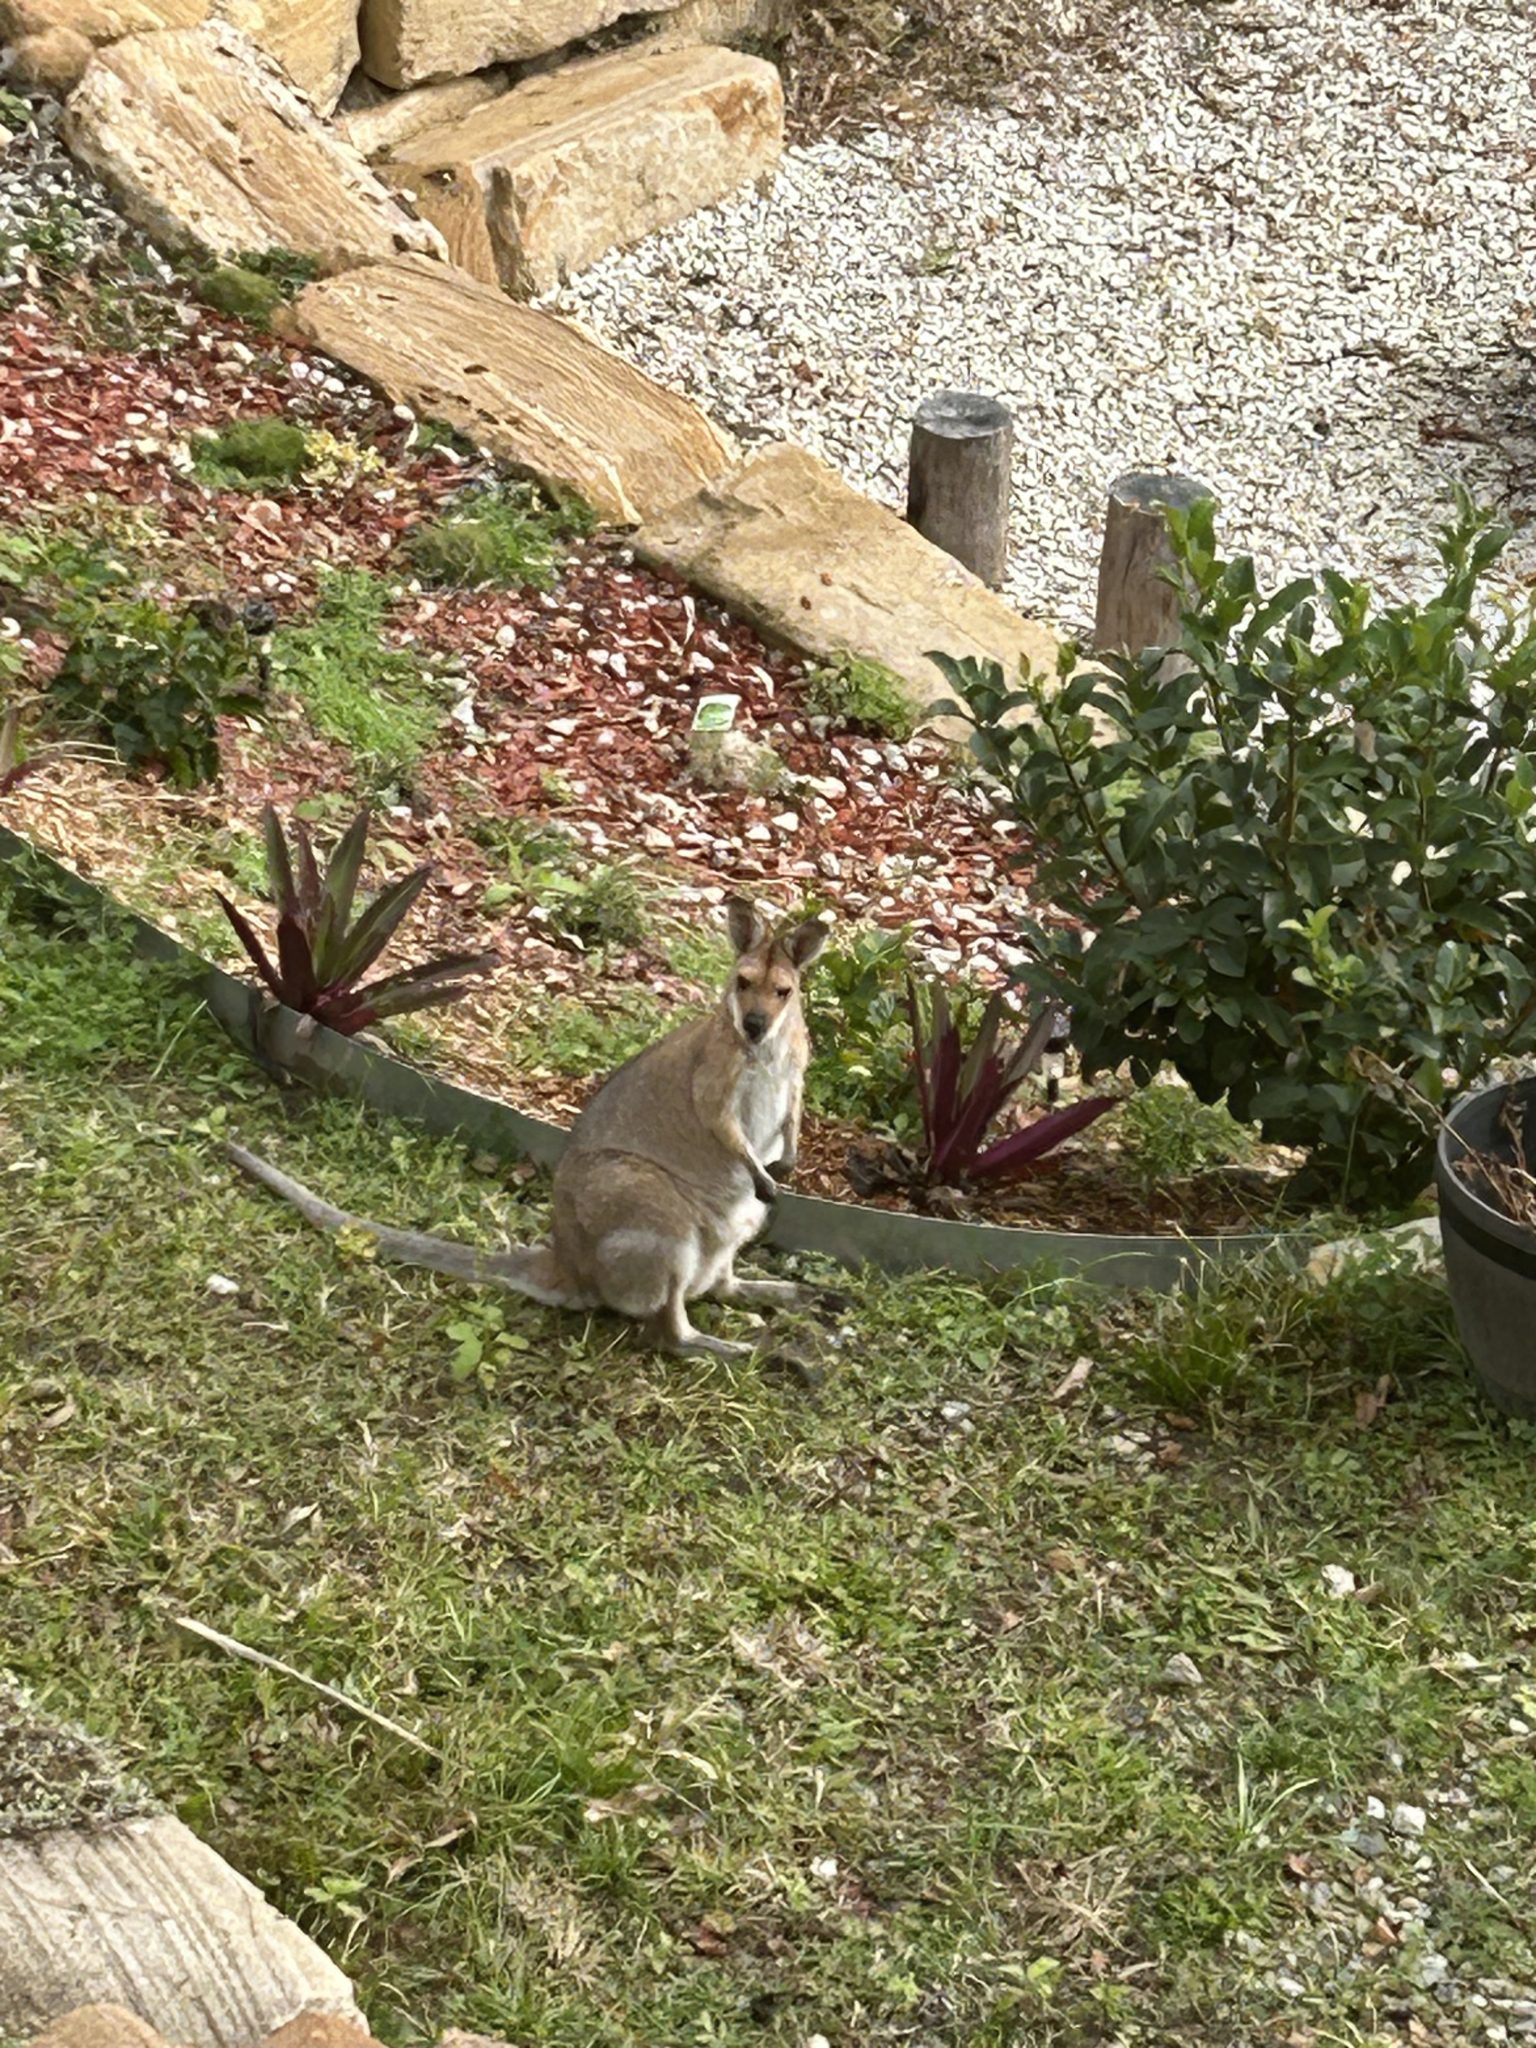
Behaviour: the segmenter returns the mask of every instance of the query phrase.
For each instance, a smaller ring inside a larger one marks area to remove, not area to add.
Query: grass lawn
[[[140,1778],[337,1956],[386,2041],[415,2044],[450,2022],[547,2048],[666,2044],[1337,2043],[1476,2040],[1536,1975],[1528,1851],[1536,1810],[1529,1645],[1536,1626],[1536,1473],[1531,1433],[1491,1419],[1468,1388],[1433,1280],[1366,1274],[1318,1290],[1254,1275],[1182,1305],[1109,1301],[1047,1283],[986,1288],[929,1278],[857,1280],[817,1398],[765,1370],[649,1358],[622,1331],[379,1267],[355,1245],[323,1239],[224,1165],[218,1140],[234,1131],[358,1211],[489,1238],[535,1231],[543,1195],[474,1173],[459,1153],[341,1106],[279,1095],[113,935],[43,927],[12,898],[0,916],[0,1657],[51,1707],[116,1743]],[[425,1736],[437,1759],[176,1632],[187,1614],[362,1698]],[[1095,1369],[1065,1402],[1050,1395],[1081,1356]]]

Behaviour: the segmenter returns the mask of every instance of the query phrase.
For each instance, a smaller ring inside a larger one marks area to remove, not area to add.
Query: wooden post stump
[[[1138,655],[1148,647],[1177,645],[1180,633],[1181,593],[1158,573],[1174,565],[1164,517],[1164,507],[1184,508],[1213,495],[1206,485],[1189,477],[1137,470],[1118,477],[1110,487],[1098,583],[1094,644],[1096,651]]]
[[[941,391],[924,400],[915,413],[910,439],[907,520],[924,537],[969,568],[990,587],[1001,587],[1007,572],[1013,429],[1012,415],[1001,402],[975,393]]]

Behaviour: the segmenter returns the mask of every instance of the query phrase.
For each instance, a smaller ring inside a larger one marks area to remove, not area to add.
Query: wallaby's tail
[[[582,1305],[560,1274],[550,1246],[517,1248],[496,1255],[438,1236],[400,1230],[348,1213],[327,1202],[266,1161],[231,1142],[225,1146],[229,1157],[247,1174],[292,1204],[312,1225],[328,1230],[354,1229],[372,1236],[382,1257],[475,1283],[499,1286],[555,1307]]]

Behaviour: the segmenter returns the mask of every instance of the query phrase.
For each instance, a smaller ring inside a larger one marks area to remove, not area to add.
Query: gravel
[[[1330,564],[1399,597],[1422,591],[1453,479],[1524,520],[1536,493],[1536,155],[1532,151],[1528,0],[1279,0],[1239,7],[1207,4],[1133,18],[1123,70],[1070,75],[1026,106],[946,113],[926,127],[791,150],[772,190],[704,213],[575,279],[549,302],[586,319],[661,379],[687,390],[748,442],[792,435],[893,505],[902,503],[907,422],[921,396],[947,384],[1001,395],[1017,416],[1012,597],[1028,611],[1075,631],[1090,622],[1105,488],[1125,468],[1168,465],[1204,478],[1220,495],[1225,543],[1253,551],[1266,578]],[[1525,534],[1506,560],[1506,589],[1536,581],[1536,538]]]

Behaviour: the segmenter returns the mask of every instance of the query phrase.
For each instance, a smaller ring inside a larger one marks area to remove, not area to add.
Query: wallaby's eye
[[[740,992],[749,992],[753,985],[749,977],[743,975],[737,977],[737,987]]]
[[[786,999],[791,995],[792,991],[790,985],[781,985],[776,988],[776,995],[782,999]]]

